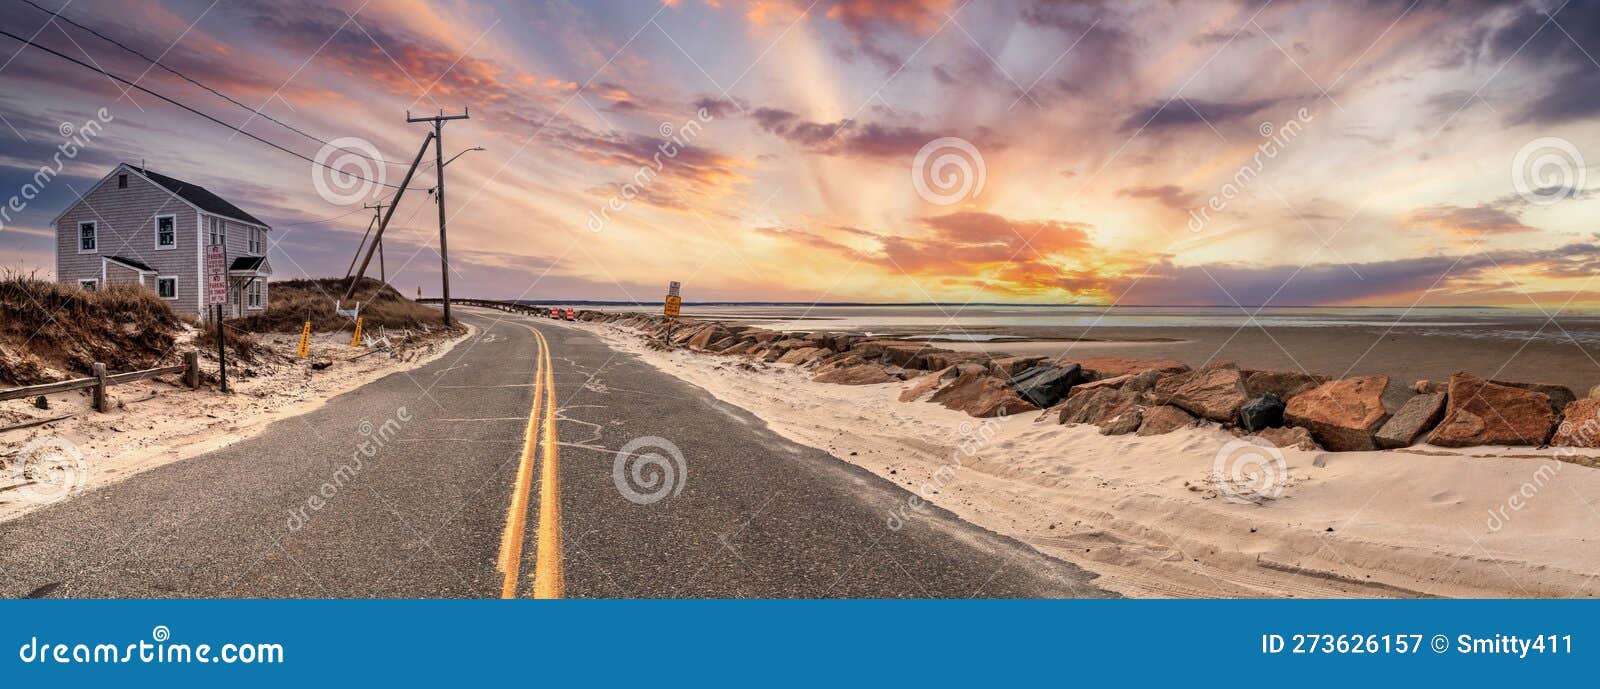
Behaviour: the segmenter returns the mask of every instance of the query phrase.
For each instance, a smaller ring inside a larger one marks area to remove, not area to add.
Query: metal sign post
[[[673,326],[681,311],[681,282],[671,281],[664,302],[664,313],[668,318],[666,337],[667,341],[670,345]]]
[[[220,390],[224,393],[228,392],[225,346],[224,311],[227,301],[227,260],[225,244],[212,244],[207,247],[205,264],[207,280],[206,291],[208,304],[214,305],[218,344]]]

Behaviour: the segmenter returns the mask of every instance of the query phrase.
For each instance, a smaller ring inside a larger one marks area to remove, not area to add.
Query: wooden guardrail
[[[549,308],[512,302],[493,300],[452,298],[452,304],[488,308],[515,313],[522,313],[534,315],[545,315],[549,313]],[[426,304],[442,304],[442,298],[420,298],[415,302]]]
[[[198,360],[198,350],[185,353],[184,364],[109,375],[105,364],[97,362],[93,364],[94,376],[30,386],[0,390],[0,401],[26,398],[90,388],[93,392],[93,407],[100,412],[109,411],[107,392],[110,386],[132,383],[161,375],[179,373],[184,375],[184,384],[192,389],[198,388],[200,384]]]

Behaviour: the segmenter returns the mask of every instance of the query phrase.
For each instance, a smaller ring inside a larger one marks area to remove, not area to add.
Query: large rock
[[[1550,442],[1552,446],[1566,447],[1595,448],[1600,447],[1600,399],[1590,398],[1575,401],[1565,407],[1565,416]]]
[[[1081,368],[1075,364],[1063,367],[1039,366],[1032,368],[1013,378],[1009,382],[1021,397],[1040,408],[1047,408],[1053,406],[1068,395],[1073,386],[1083,382]]]
[[[808,361],[819,353],[829,351],[819,347],[797,347],[788,351],[777,359],[777,363],[786,364],[802,364]]]
[[[1169,359],[1149,360],[1107,356],[1083,358],[1075,361],[1086,371],[1093,372],[1096,378],[1140,373],[1153,370],[1168,373],[1182,373],[1191,370],[1185,363]]]
[[[879,364],[870,362],[858,362],[851,365],[839,366],[815,375],[812,380],[817,382],[850,385],[865,385],[885,383],[897,380],[885,367]]]
[[[1121,388],[1130,380],[1134,378],[1134,374],[1126,374],[1119,376],[1104,378],[1091,382],[1083,383],[1076,386],[1076,389],[1117,388]]]
[[[1147,392],[1152,391],[1161,379],[1173,374],[1159,370],[1153,369],[1133,374],[1126,374],[1132,376],[1121,386],[1125,389],[1137,392]]]
[[[1267,429],[1256,435],[1280,448],[1313,451],[1322,449],[1316,442],[1308,430],[1302,427],[1279,427]]]
[[[1159,405],[1146,408],[1143,414],[1142,422],[1137,432],[1139,436],[1161,435],[1194,426],[1197,422],[1196,418],[1180,408],[1168,405]]]
[[[1158,403],[1175,405],[1203,418],[1225,423],[1233,423],[1240,408],[1247,400],[1240,371],[1230,366],[1212,366],[1200,370],[1176,374],[1160,380],[1152,393]]]
[[[1285,403],[1278,395],[1272,392],[1268,392],[1247,402],[1240,408],[1239,415],[1240,427],[1249,432],[1256,432],[1269,428],[1282,426]]]
[[[1575,393],[1568,387],[1559,385],[1536,383],[1526,383],[1495,380],[1489,380],[1494,384],[1518,388],[1544,394],[1549,398],[1553,410],[1556,415],[1561,415],[1567,405],[1577,399]]]
[[[972,416],[983,418],[1009,415],[1039,409],[1019,396],[1006,385],[1004,380],[993,376],[971,372],[965,372],[930,396],[929,401],[938,403],[950,409],[965,412]]]
[[[1548,396],[1543,393],[1493,383],[1464,372],[1453,373],[1449,382],[1447,407],[1443,418],[1429,436],[1428,441],[1436,446],[1463,447],[1481,445],[1543,445],[1554,427],[1555,417]]]
[[[1101,421],[1098,425],[1102,435],[1123,435],[1136,432],[1141,427],[1146,410],[1144,406],[1134,404],[1122,409],[1115,414]]]
[[[727,337],[731,334],[719,324],[713,324],[700,330],[687,340],[685,344],[694,349],[708,349],[712,343]]]
[[[899,402],[911,402],[916,401],[932,393],[945,383],[955,377],[946,375],[955,373],[955,367],[951,366],[922,377],[913,385],[902,391],[899,397]]]
[[[1059,422],[1065,424],[1089,424],[1100,425],[1114,418],[1138,404],[1138,394],[1111,388],[1101,388],[1089,390],[1070,396],[1065,403],[1059,405]]]
[[[990,369],[995,375],[1005,377],[1013,377],[1020,372],[1028,370],[1044,360],[1045,356],[1013,356],[991,360]]]
[[[1413,395],[1375,434],[1375,443],[1382,449],[1392,449],[1411,446],[1421,435],[1434,427],[1442,416],[1447,396],[1443,393]]]
[[[1246,393],[1250,398],[1258,398],[1270,393],[1275,395],[1281,400],[1288,400],[1299,394],[1328,381],[1328,376],[1295,372],[1273,371],[1250,371],[1245,373],[1244,381]]]
[[[1289,401],[1285,411],[1286,420],[1292,425],[1306,428],[1321,445],[1332,451],[1356,451],[1377,449],[1373,435],[1389,416],[1382,402],[1382,395],[1389,382],[1388,376],[1364,376],[1331,381],[1297,395]]]

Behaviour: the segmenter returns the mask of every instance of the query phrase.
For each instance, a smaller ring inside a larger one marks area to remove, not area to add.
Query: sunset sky
[[[471,119],[445,125],[445,155],[480,145],[447,168],[453,293],[464,296],[659,300],[668,280],[682,280],[686,300],[895,301],[1169,304],[1597,304],[1600,206],[1600,2],[1126,2],[807,0],[616,2],[71,1],[61,12],[279,120],[326,140],[356,136],[380,152],[387,183],[398,183],[426,130],[404,116],[471,107]],[[327,171],[43,52],[0,37],[0,204],[56,152],[62,123],[83,123],[103,107],[114,116],[101,137],[0,229],[0,263],[48,272],[53,264],[50,220],[120,160],[204,185],[272,224],[276,277],[342,275],[370,215],[321,197],[312,178]],[[1,0],[0,27],[139,83],[310,158],[322,145],[257,116],[18,0]],[[403,198],[386,244],[391,281],[404,293],[438,294],[437,212],[424,191]],[[967,165],[954,190],[913,181],[920,150],[944,138]],[[658,157],[665,131],[688,144]],[[431,164],[413,186],[433,185]],[[63,0],[34,0],[54,12]]]

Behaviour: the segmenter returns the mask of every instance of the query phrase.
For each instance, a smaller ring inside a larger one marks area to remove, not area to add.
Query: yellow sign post
[[[309,353],[309,340],[312,323],[308,320],[304,324],[297,352],[298,357],[303,358],[307,357]]]
[[[680,315],[681,307],[681,297],[670,295],[666,297],[664,308],[664,315],[675,318]]]
[[[364,318],[358,317],[356,323],[354,334],[352,341],[351,346],[356,347],[361,346],[362,331]]]

